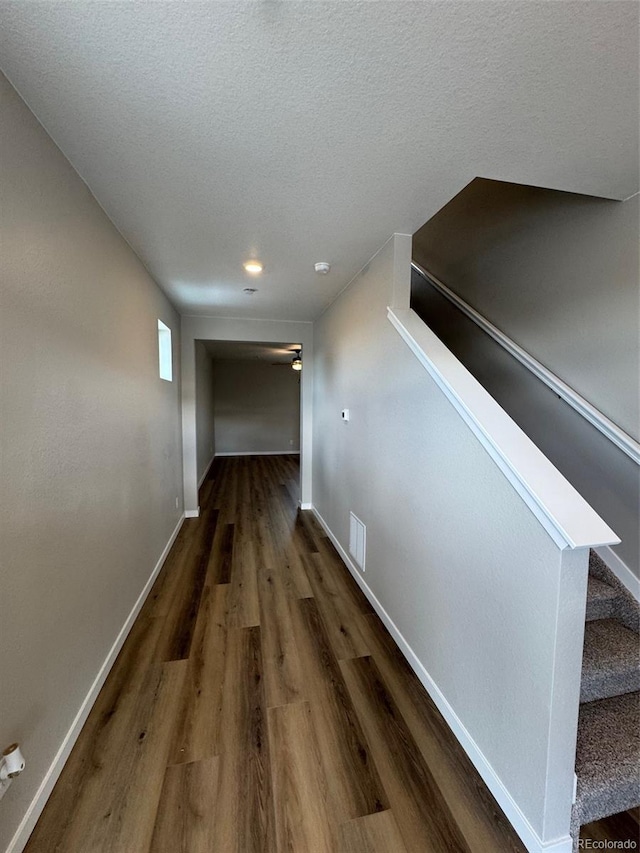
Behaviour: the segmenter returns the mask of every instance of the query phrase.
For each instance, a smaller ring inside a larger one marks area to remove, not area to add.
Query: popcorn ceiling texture
[[[182,311],[232,316],[306,320],[316,317],[394,230],[412,234],[476,175],[619,199],[638,192],[638,5],[630,2],[548,2],[130,3],[0,3],[0,52],[3,69],[151,272]],[[248,281],[240,263],[254,252],[266,265],[258,292],[249,302],[241,291]],[[332,274],[321,279],[312,270],[318,259],[332,262]]]

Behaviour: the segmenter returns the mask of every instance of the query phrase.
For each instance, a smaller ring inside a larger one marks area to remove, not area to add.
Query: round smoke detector
[[[317,262],[314,267],[316,272],[321,275],[325,275],[329,273],[331,267],[329,263],[325,262]]]

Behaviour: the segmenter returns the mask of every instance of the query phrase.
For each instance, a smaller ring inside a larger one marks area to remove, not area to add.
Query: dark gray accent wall
[[[620,537],[622,541],[614,550],[636,575],[640,574],[639,561],[640,480],[638,467],[632,460],[447,299],[423,277],[414,271],[412,275],[412,297],[411,306],[465,366]]]
[[[620,202],[477,178],[468,185],[414,235],[413,255],[418,264],[429,271],[638,441],[640,434],[639,328],[640,316],[639,247],[640,219],[639,196]]]

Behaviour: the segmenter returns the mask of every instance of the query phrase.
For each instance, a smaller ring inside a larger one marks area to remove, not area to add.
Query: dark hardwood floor
[[[217,458],[201,491],[201,518],[186,521],[157,581],[122,650],[27,846],[27,853],[427,853],[521,852],[525,849],[312,515],[297,510],[298,465],[296,456]],[[607,832],[601,821],[594,831]]]

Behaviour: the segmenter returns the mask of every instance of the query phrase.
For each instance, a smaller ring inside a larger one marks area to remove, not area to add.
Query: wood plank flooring
[[[525,853],[520,841],[312,515],[297,510],[298,461],[295,456],[217,458],[200,492],[201,518],[187,520],[113,668],[26,848],[27,853],[447,853]],[[599,839],[630,831],[629,815],[610,830],[602,821],[587,830]]]

